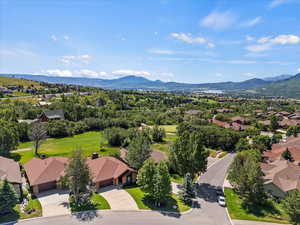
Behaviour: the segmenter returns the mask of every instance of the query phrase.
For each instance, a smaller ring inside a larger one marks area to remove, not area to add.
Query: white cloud
[[[300,68],[296,71],[300,72]]]
[[[66,34],[63,38],[65,39],[63,40],[69,40],[71,38],[67,35]]]
[[[170,55],[174,54],[174,51],[165,49],[149,49],[148,52],[154,54],[166,55]]]
[[[229,64],[253,64],[258,63],[256,61],[244,60],[230,60],[226,62]]]
[[[101,78],[106,77],[108,76],[106,72],[97,72],[92,70],[86,69],[82,69],[78,71],[75,71],[75,73],[76,75],[88,77],[93,78]]]
[[[247,36],[245,37],[247,41],[254,41],[255,39],[255,38],[249,35],[245,35]]]
[[[202,37],[192,37],[191,34],[181,33],[171,33],[170,36],[174,38],[182,41],[186,43],[193,44],[203,44],[207,45],[207,47],[211,48],[215,47],[215,45],[207,40],[206,38]]]
[[[253,73],[246,73],[242,75],[245,75],[243,76],[250,77],[256,77],[257,75]]]
[[[174,77],[174,74],[169,72],[155,73],[151,73],[146,71],[132,70],[114,70],[116,71],[112,71],[112,75],[115,77],[129,76],[130,75],[139,76],[144,77],[150,79],[155,79],[168,80],[173,77]]]
[[[204,17],[200,23],[201,25],[202,26],[210,28],[217,30],[223,30],[229,28],[236,22],[237,16],[231,12],[229,11],[221,12],[215,11],[211,13],[208,16]]]
[[[43,70],[42,73],[49,75],[57,76],[66,77],[72,77],[73,73],[69,70],[52,69],[51,69],[49,70]]]
[[[53,34],[52,36],[51,34],[51,39],[55,41],[59,40],[58,39],[58,37],[57,36]]]
[[[291,2],[291,0],[275,0],[271,1],[271,3],[269,4],[269,8],[273,8],[286,3]]]
[[[257,24],[262,22],[262,18],[260,17],[256,17],[256,18],[249,20],[241,24],[242,27],[251,27]]]
[[[74,64],[82,63],[85,64],[89,64],[92,58],[90,55],[84,54],[86,55],[71,56],[73,55],[69,56],[62,56],[60,59],[61,62],[67,65]]]
[[[253,52],[259,52],[269,50],[275,45],[290,45],[299,44],[300,42],[300,37],[295,35],[279,35],[273,38],[270,36],[263,37],[257,40],[257,43],[259,44],[251,45],[246,47],[247,50]]]
[[[215,76],[218,77],[223,77],[223,74],[221,73],[216,73]]]

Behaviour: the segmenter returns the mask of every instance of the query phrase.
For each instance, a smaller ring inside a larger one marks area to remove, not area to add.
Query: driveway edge
[[[234,224],[232,220],[228,211],[227,206],[225,208],[227,214],[227,218],[228,217],[231,224],[231,225],[235,225]],[[223,182],[222,189],[225,196],[224,187],[225,181],[227,178],[228,174],[227,173]]]

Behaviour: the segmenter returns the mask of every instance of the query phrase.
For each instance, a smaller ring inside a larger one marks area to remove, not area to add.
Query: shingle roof
[[[65,119],[63,110],[59,109],[57,110],[47,110],[43,112],[48,118],[52,119],[59,118],[63,120]]]
[[[44,159],[34,158],[25,164],[24,166],[30,185],[37,185],[45,183],[54,181],[58,181],[61,176],[63,176],[64,172],[65,166],[68,162],[69,159],[64,157],[51,157]]]
[[[11,159],[10,159],[3,157],[0,156],[0,179],[4,179],[6,178],[9,182],[14,183],[22,183],[20,168],[18,163]]]
[[[291,163],[286,160],[278,160],[271,163],[265,164],[267,163],[262,163],[261,167],[263,172],[265,175],[264,180],[265,178],[265,183],[272,183],[285,192],[296,189],[300,190],[300,167],[297,166]]]
[[[107,180],[113,178],[117,178],[123,174],[128,171],[134,171],[133,169],[128,166],[123,162],[113,157],[99,157],[101,158],[87,160],[87,164],[89,168],[93,178],[93,182],[99,182]]]

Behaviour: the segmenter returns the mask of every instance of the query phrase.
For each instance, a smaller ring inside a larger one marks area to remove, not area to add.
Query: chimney
[[[92,159],[96,159],[99,158],[99,157],[98,153],[94,152],[92,155]]]

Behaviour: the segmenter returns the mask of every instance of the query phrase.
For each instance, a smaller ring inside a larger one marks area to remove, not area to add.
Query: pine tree
[[[283,203],[283,208],[286,212],[290,218],[291,222],[295,225],[299,225],[300,223],[300,191],[298,190],[292,190],[294,191],[290,191],[287,196],[284,200]]]
[[[287,147],[286,150],[282,153],[282,157],[286,160],[290,161],[290,162],[294,161],[292,156],[291,153]]]
[[[195,194],[193,190],[193,187],[191,175],[188,173],[187,173],[184,178],[184,182],[180,191],[179,195],[182,201],[183,201],[188,204],[190,204],[192,200],[195,196]]]
[[[18,201],[18,197],[13,187],[7,180],[8,179],[4,179],[2,183],[0,185],[0,214],[3,213],[13,212],[13,208],[14,208]]]

